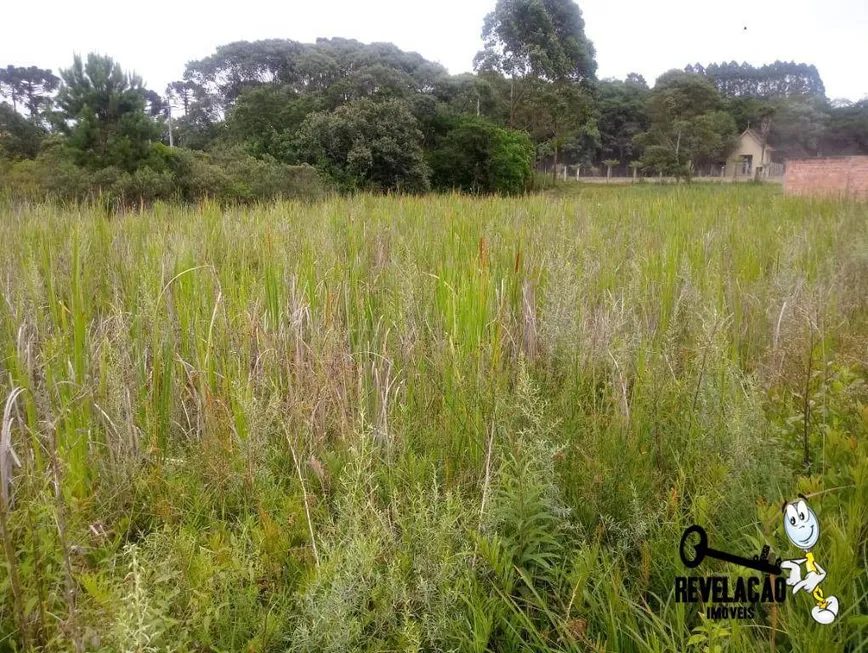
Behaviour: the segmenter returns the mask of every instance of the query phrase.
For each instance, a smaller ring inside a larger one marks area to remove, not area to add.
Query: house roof
[[[758,144],[762,145],[762,139],[760,135],[756,131],[751,128],[747,128],[740,136],[740,138],[747,135],[753,138]],[[765,146],[767,150],[773,151],[777,149],[770,145],[769,145],[767,141]]]
[[[762,147],[762,139],[759,133],[749,127],[739,135],[737,140],[733,144],[729,150],[725,158],[721,158],[720,163],[725,163],[734,153],[739,151],[740,143],[746,136],[754,140],[758,146]],[[778,149],[766,142],[765,149],[768,153],[774,152]]]

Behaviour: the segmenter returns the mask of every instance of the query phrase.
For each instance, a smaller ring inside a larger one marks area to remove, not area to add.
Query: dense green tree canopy
[[[346,104],[331,112],[317,112],[308,116],[299,129],[297,146],[300,159],[324,170],[344,187],[386,191],[418,192],[428,189],[428,168],[422,151],[422,135],[417,121],[406,103],[400,100],[388,100],[377,103],[369,99],[361,99]]]
[[[718,160],[724,156],[736,135],[734,119],[729,114],[720,109],[721,101],[716,88],[709,80],[699,74],[672,70],[659,77],[648,99],[648,111],[651,122],[649,130],[637,137],[639,145],[644,146],[643,163],[649,168],[680,176],[690,176],[692,167],[702,163]]]
[[[868,98],[855,103],[849,103],[833,108],[821,139],[821,146],[823,151],[828,153],[849,154],[868,154]]]
[[[185,79],[190,86],[200,89],[200,103],[207,98],[209,110],[219,116],[232,107],[245,90],[269,85],[280,86],[298,95],[320,94],[329,109],[360,98],[382,99],[406,98],[415,93],[431,92],[438,81],[447,75],[444,67],[427,61],[419,55],[402,51],[392,44],[380,43],[366,44],[346,39],[319,39],[312,45],[281,39],[271,39],[257,42],[238,42],[219,47],[214,55],[187,65]]]
[[[687,73],[676,70],[670,70],[659,77],[656,81],[653,91],[649,96],[648,111],[651,118],[656,121],[688,119],[716,108],[720,101],[719,94],[713,84],[708,80],[697,74]]]
[[[592,78],[596,72],[595,49],[584,33],[584,21],[579,7],[571,0],[498,0],[494,10],[485,17],[482,35],[486,48],[476,56],[476,64],[479,69],[495,69],[511,76],[531,75],[552,80],[565,78],[575,81]]]
[[[739,64],[734,61],[720,64],[713,63],[706,67],[699,64],[686,66],[685,70],[706,76],[712,81],[723,95],[736,97],[775,98],[808,95],[825,96],[825,87],[815,66],[802,63],[777,61],[757,68],[746,63]]]
[[[634,138],[648,128],[649,120],[647,109],[649,90],[643,78],[637,75],[630,75],[625,81],[615,80],[604,80],[597,85],[596,98],[597,125],[600,135],[601,156],[605,159],[615,159],[626,162],[637,157],[641,152]]]
[[[825,100],[815,96],[800,96],[793,98],[776,100],[772,103],[775,113],[770,134],[770,138],[782,155],[796,157],[823,155],[822,147],[823,135],[829,123],[829,113]],[[836,152],[827,152],[828,155]]]
[[[685,176],[703,165],[706,172],[723,160],[736,134],[751,126],[772,145],[776,159],[823,154],[868,153],[868,103],[827,100],[818,70],[810,64],[778,61],[759,67],[733,62],[692,65],[660,75],[652,90],[641,76],[632,73],[623,80],[596,80],[595,48],[586,35],[581,8],[571,0],[494,0],[482,27],[484,48],[474,60],[475,74],[450,75],[441,65],[387,43],[362,43],[353,39],[331,38],[302,43],[286,39],[234,42],[219,46],[211,55],[187,63],[183,78],[167,85],[161,96],[106,56],[76,57],[72,67],[55,77],[51,70],[10,65],[0,69],[0,132],[0,156],[7,159],[40,158],[83,168],[87,173],[140,175],[143,181],[119,186],[138,188],[158,176],[186,174],[165,145],[206,152],[209,163],[195,169],[209,175],[226,162],[245,160],[242,170],[255,171],[254,159],[274,172],[309,163],[339,188],[413,192],[427,188],[459,188],[474,192],[519,192],[531,186],[530,168],[562,174],[564,163],[593,169],[662,171]],[[218,196],[249,197],[249,193],[219,191]],[[180,196],[196,195],[179,187]]]
[[[588,90],[565,80],[550,82],[539,79],[530,79],[525,82],[530,91],[528,101],[519,108],[516,124],[522,126],[526,130],[537,145],[537,151],[542,156],[551,156],[554,171],[556,175],[561,153],[565,150],[577,153],[580,149],[581,135],[589,130],[596,130],[592,112],[592,96]]]
[[[524,109],[535,115],[534,107],[540,107],[538,100],[541,93],[562,106],[574,96],[570,84],[578,84],[594,79],[596,70],[595,51],[593,45],[584,33],[584,21],[579,7],[571,0],[498,0],[494,10],[484,20],[482,35],[485,49],[477,54],[473,64],[479,72],[492,71],[509,77],[509,126],[532,130],[536,124],[519,124],[517,115]],[[580,121],[570,121],[574,134],[583,127]],[[545,86],[545,82],[563,82],[552,89]],[[555,127],[554,131],[562,132],[563,128]],[[557,145],[552,145],[553,152],[557,152]]]
[[[525,133],[501,128],[482,118],[464,116],[454,120],[446,135],[430,155],[429,160],[432,170],[432,183],[437,189],[456,189],[476,193],[491,193],[495,192],[513,194],[523,192],[530,181],[534,156],[533,144]]]
[[[271,85],[249,89],[240,95],[226,122],[230,140],[234,143],[246,145],[249,151],[256,156],[268,155],[283,160],[290,160],[294,157],[291,143],[292,139],[308,115],[325,109],[325,100],[318,94],[300,95],[287,86]]]

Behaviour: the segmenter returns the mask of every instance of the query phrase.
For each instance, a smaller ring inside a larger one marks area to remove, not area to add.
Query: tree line
[[[828,101],[818,70],[809,64],[780,62],[758,67],[732,62],[667,71],[650,87],[640,75],[598,80],[595,48],[586,35],[582,12],[572,0],[499,0],[481,28],[484,48],[474,59],[474,74],[451,75],[440,65],[386,43],[365,44],[340,37],[303,43],[282,39],[229,43],[204,59],[188,62],[183,76],[158,94],[108,56],[91,53],[60,72],[10,65],[0,71],[0,174],[6,185],[69,196],[95,192],[148,199],[166,196],[247,199],[280,194],[311,194],[326,189],[410,192],[450,189],[484,193],[520,193],[532,186],[534,168],[542,164],[555,171],[565,164],[594,168],[630,165],[647,172],[688,177],[699,168],[722,161],[739,132],[750,126],[760,128],[783,157],[868,152],[868,102]]]

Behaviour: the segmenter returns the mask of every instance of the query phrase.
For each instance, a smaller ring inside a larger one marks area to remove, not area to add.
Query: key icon
[[[780,558],[774,563],[767,561],[768,547],[764,547],[761,555],[748,558],[717,550],[709,547],[707,534],[701,526],[693,525],[686,529],[682,536],[679,551],[682,562],[687,568],[696,568],[707,557],[718,559],[737,565],[772,575],[781,575]]]

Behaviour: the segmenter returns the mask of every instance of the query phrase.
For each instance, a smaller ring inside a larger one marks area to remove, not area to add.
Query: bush
[[[323,197],[328,191],[328,187],[317,171],[309,165],[292,166],[278,162],[271,158],[258,159],[244,152],[241,147],[217,149],[209,153],[183,150],[183,158],[180,163],[179,188],[183,197],[193,200],[208,197],[225,201],[247,201],[280,197],[286,198]]]
[[[496,136],[496,145],[491,159],[492,187],[493,192],[512,194],[524,192],[528,187],[532,178],[533,146],[529,137],[526,133],[512,130],[498,129]]]
[[[429,156],[433,185],[440,189],[459,189],[466,192],[515,194],[523,192],[528,188],[532,177],[533,145],[525,133],[500,128],[483,119],[475,117],[461,117]]]
[[[24,199],[51,199],[65,201],[79,201],[98,197],[109,205],[128,205],[159,200],[181,199],[192,201],[209,198],[227,202],[241,202],[281,198],[322,197],[329,189],[315,169],[308,165],[290,166],[271,159],[257,159],[243,152],[240,148],[219,150],[211,153],[196,152],[179,148],[171,149],[159,143],[152,145],[145,165],[130,173],[113,166],[91,171],[75,164],[69,152],[60,141],[46,145],[36,159],[5,163],[0,169],[0,186],[12,197]]]
[[[0,174],[0,187],[4,187],[13,197],[32,199],[51,198],[65,200],[87,196],[89,183],[89,173],[73,163],[63,146],[55,141],[47,141],[37,158],[9,163]]]
[[[168,171],[157,172],[149,167],[143,167],[131,174],[123,173],[111,187],[111,196],[120,203],[125,204],[137,201],[152,202],[159,199],[169,199],[174,195],[176,190],[174,176]]]
[[[394,100],[378,103],[365,99],[348,103],[331,112],[313,113],[307,117],[301,127],[297,143],[300,159],[309,162],[327,174],[346,190],[361,189],[377,191],[420,192],[429,189],[429,172],[422,150],[423,135],[418,122],[405,102]]]

